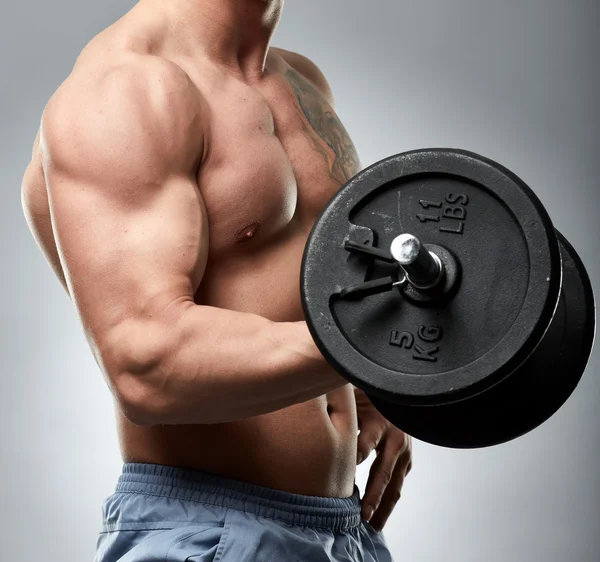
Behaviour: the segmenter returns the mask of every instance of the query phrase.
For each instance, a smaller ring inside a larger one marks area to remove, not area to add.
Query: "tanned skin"
[[[23,208],[32,233],[76,307],[92,350],[115,398],[123,461],[156,463],[202,470],[294,493],[343,498],[352,495],[357,464],[377,450],[363,502],[363,516],[381,530],[399,497],[402,484],[411,466],[411,439],[379,415],[362,392],[355,389],[331,368],[318,351],[304,322],[299,290],[300,263],[305,242],[316,217],[338,188],[361,169],[354,145],[335,112],[330,88],[319,69],[305,57],[268,46],[282,10],[282,0],[142,0],[124,17],[92,40],[81,54],[71,74],[47,104],[22,187]]]

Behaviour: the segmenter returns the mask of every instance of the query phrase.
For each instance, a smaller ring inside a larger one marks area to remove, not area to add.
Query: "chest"
[[[334,193],[359,170],[360,165],[352,141],[331,106],[308,80],[291,70],[286,74],[278,74],[256,88],[241,84],[231,85],[208,101],[211,105],[205,160],[197,179],[206,204],[209,219],[212,254],[245,243],[259,244],[268,242],[294,222],[310,226]]]

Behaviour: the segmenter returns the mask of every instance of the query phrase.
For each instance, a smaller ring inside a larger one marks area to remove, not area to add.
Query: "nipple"
[[[236,243],[242,243],[247,242],[253,239],[258,233],[262,225],[259,221],[255,221],[246,226],[238,232],[235,238]]]

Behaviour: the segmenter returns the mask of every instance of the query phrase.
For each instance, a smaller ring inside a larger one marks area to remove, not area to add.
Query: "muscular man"
[[[181,561],[392,560],[380,532],[399,497],[402,483],[411,466],[411,440],[379,415],[363,393],[350,387],[321,357],[304,323],[298,286],[301,257],[311,225],[332,194],[360,168],[352,142],[334,111],[330,88],[315,64],[297,54],[269,47],[284,0],[141,0],[127,15],[92,40],[79,57],[73,71],[47,105],[22,188],[24,210],[32,232],[75,305],[94,355],[115,398],[124,468],[115,493],[106,502],[96,561]],[[355,469],[374,449],[377,455],[361,502],[355,487]]]

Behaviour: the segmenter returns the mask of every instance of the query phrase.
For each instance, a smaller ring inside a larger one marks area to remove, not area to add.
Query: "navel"
[[[247,225],[236,234],[235,241],[237,243],[242,243],[247,242],[255,238],[261,228],[262,224],[258,220]]]

